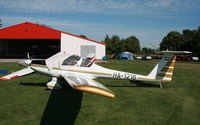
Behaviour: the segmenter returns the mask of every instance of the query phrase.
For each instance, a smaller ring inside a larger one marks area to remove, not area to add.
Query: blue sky
[[[45,24],[53,28],[78,35],[83,34],[92,39],[100,41],[104,40],[106,33],[110,36],[114,35],[118,35],[122,38],[125,38],[129,36],[134,35],[139,39],[142,47],[152,47],[149,43],[153,44],[154,46],[158,47],[163,38],[168,32],[173,31],[178,31],[180,32],[185,29],[197,29],[198,26],[200,26],[200,0],[0,0],[0,17],[3,24],[2,28],[17,24],[28,21],[29,22],[36,23]]]

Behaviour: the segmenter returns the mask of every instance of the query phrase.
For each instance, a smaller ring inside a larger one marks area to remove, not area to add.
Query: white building
[[[75,37],[75,36],[64,33],[61,33],[61,51],[66,51],[71,53],[73,52],[75,54],[85,57],[90,54],[95,55],[96,59],[102,59],[105,55],[105,45],[107,45],[101,42],[96,41],[88,39],[84,39],[80,37]]]
[[[60,51],[64,51],[68,52],[72,54],[76,54],[80,56],[87,56],[88,54],[93,55],[95,55],[96,59],[102,59],[105,54],[106,49],[105,51],[106,44],[101,42],[86,38],[84,38],[80,36],[65,32],[54,29],[48,27],[35,24],[28,22],[24,22],[26,23],[23,23],[12,26],[6,28],[0,29],[0,57],[21,58],[25,58],[27,54],[27,52],[31,53],[34,57],[35,58],[44,58],[49,57],[56,53]]]

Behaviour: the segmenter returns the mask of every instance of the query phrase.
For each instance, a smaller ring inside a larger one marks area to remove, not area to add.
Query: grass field
[[[37,74],[32,75],[7,81],[0,81],[0,125],[68,125],[72,124],[79,125],[146,125],[150,124],[157,125],[199,125],[200,123],[200,63],[177,63],[175,69],[174,77],[172,82],[165,84],[165,88],[160,89],[157,83],[149,82],[140,82],[124,80],[104,79],[98,79],[98,81],[105,85],[116,94],[116,98],[111,99],[88,93],[72,90],[69,86],[64,84],[64,89],[57,91],[52,91],[46,90],[45,86],[48,79],[48,77]],[[157,62],[157,60],[149,61],[124,61],[112,60],[107,64],[101,64],[102,66],[114,69],[143,74],[148,74]],[[17,63],[0,63],[0,69],[7,69],[10,71],[15,71],[21,68]]]

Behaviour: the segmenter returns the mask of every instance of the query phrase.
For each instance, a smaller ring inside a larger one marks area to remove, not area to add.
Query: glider
[[[23,76],[28,75],[35,72],[51,76],[51,81],[47,83],[47,88],[52,89],[59,89],[63,87],[59,84],[61,79],[64,79],[73,89],[87,92],[107,97],[114,98],[115,94],[110,90],[106,87],[100,83],[92,79],[101,78],[105,78],[126,79],[130,80],[151,81],[158,82],[160,85],[160,87],[163,87],[162,82],[168,82],[172,81],[172,79],[176,58],[175,53],[191,53],[187,51],[160,51],[163,55],[163,56],[153,69],[148,75],[141,75],[133,73],[126,72],[105,68],[94,63],[95,62],[95,58],[88,59],[77,55],[69,54],[65,52],[60,52],[45,60],[37,59],[29,59],[25,61],[18,63],[21,65],[27,67],[0,78],[2,80],[8,80],[19,77]]]

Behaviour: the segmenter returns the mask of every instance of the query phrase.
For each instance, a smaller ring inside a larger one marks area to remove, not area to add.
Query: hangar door
[[[88,56],[90,54],[96,55],[96,46],[90,46],[86,45],[88,46],[82,45],[81,48],[81,56],[84,57]]]

